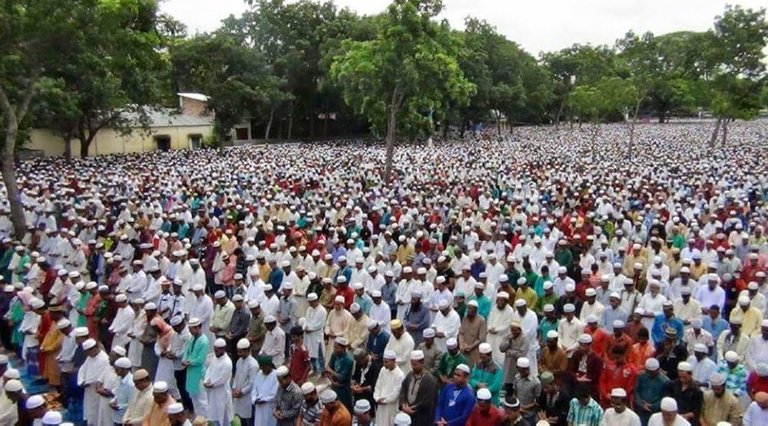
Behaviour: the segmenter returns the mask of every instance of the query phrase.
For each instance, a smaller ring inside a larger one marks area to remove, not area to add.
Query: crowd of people
[[[713,426],[768,425],[768,269],[766,144],[768,124],[760,121],[730,125],[728,146],[708,146],[708,124],[638,125],[630,159],[624,125],[604,125],[599,132],[569,126],[518,128],[512,136],[397,147],[391,180],[383,181],[384,147],[353,142],[164,152],[74,160],[40,159],[19,163],[17,172],[27,231],[15,234],[5,192],[0,210],[0,390],[0,425],[199,425],[309,426],[390,425]],[[36,395],[26,391],[31,383],[51,391]]]

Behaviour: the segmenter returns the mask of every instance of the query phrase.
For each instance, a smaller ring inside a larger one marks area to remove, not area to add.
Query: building
[[[157,150],[194,149],[200,148],[204,140],[210,136],[213,130],[214,117],[207,109],[207,96],[195,93],[178,93],[179,101],[179,109],[169,108],[155,109],[150,112],[150,123],[148,132],[138,125],[129,134],[122,134],[114,129],[106,128],[99,131],[89,148],[89,156],[144,152]],[[60,156],[64,154],[64,139],[47,129],[33,129],[30,133],[30,142],[23,147],[28,150],[41,152],[44,156]],[[71,143],[71,151],[76,157],[80,151],[80,142],[74,139]]]

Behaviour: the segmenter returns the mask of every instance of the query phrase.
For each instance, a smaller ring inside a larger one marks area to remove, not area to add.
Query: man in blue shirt
[[[435,417],[437,426],[463,426],[467,421],[476,403],[474,392],[467,384],[470,373],[470,368],[465,364],[459,364],[454,371],[453,382],[446,385],[439,397],[436,409]]]
[[[382,364],[383,356],[384,351],[389,341],[390,335],[381,328],[381,324],[375,321],[371,320],[368,327],[369,331],[368,339],[366,345],[366,349],[371,355],[374,366],[380,368]]]
[[[429,310],[421,303],[422,293],[418,290],[413,290],[411,293],[411,302],[405,313],[404,322],[407,332],[413,337],[415,346],[416,348],[421,341],[423,332],[430,324],[430,317]]]
[[[670,300],[663,303],[663,313],[656,315],[652,329],[652,338],[654,343],[659,343],[665,341],[665,333],[668,328],[676,329],[678,342],[682,342],[682,338],[684,334],[684,327],[683,322],[674,315],[673,303]]]

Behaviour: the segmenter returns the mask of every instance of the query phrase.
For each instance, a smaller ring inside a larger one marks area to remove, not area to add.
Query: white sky
[[[497,27],[499,31],[534,55],[542,51],[558,50],[576,43],[611,44],[631,29],[639,33],[649,31],[658,34],[682,30],[702,31],[711,28],[714,16],[722,13],[726,3],[755,8],[768,6],[765,0],[732,0],[727,2],[718,0],[444,0],[444,10],[441,17],[447,18],[454,28],[463,28],[464,17],[473,16],[485,20]],[[191,33],[210,31],[218,27],[220,21],[231,14],[239,15],[247,8],[242,0],[164,0],[161,9],[188,25]],[[373,14],[384,11],[390,0],[334,0],[339,7],[348,7],[360,14]]]

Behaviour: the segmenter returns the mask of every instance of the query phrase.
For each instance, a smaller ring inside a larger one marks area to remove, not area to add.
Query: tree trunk
[[[294,107],[293,102],[291,102],[289,108],[289,120],[287,132],[287,139],[290,141],[292,137],[293,119],[293,115]]]
[[[33,82],[28,86],[23,98],[15,109],[2,86],[0,86],[0,111],[5,117],[5,146],[0,155],[0,171],[6,190],[11,212],[11,219],[14,231],[14,237],[20,240],[26,232],[26,223],[18,185],[16,180],[15,159],[16,140],[18,135],[19,124],[24,118],[29,109],[33,97],[36,91],[36,82],[40,71],[35,71],[29,80]]]
[[[14,230],[14,238],[21,239],[26,230],[26,220],[24,216],[20,193],[16,179],[15,160],[15,144],[18,133],[18,124],[14,115],[12,119],[8,119],[5,137],[6,139],[6,144],[0,164],[0,170],[7,194],[11,210],[11,218]]]
[[[496,125],[497,129],[497,135],[500,136],[501,136],[501,124],[500,113],[497,113]]]
[[[310,118],[310,124],[309,139],[312,140],[314,139],[315,123],[316,112],[312,111],[309,118]]]
[[[658,122],[661,124],[665,123],[666,119],[666,115],[665,111],[659,111],[659,118]]]
[[[632,120],[630,126],[628,150],[628,159],[632,161],[633,153],[634,138],[635,128],[639,114],[639,110],[642,98],[638,97],[635,108]]]
[[[72,148],[71,146],[72,138],[68,136],[64,136],[64,155],[65,159],[69,162],[71,162],[72,158]]]
[[[465,133],[466,129],[466,120],[462,120],[460,128],[460,137],[463,141]]]
[[[721,142],[722,148],[726,146],[727,139],[728,125],[728,119],[724,119],[722,125],[722,138]]]
[[[715,128],[711,136],[709,144],[710,147],[714,147],[719,131],[720,127],[722,123],[722,118],[720,117],[719,116],[716,122]]]
[[[323,138],[327,139],[328,138],[329,118],[329,111],[327,107],[326,108],[324,112],[325,112],[325,114],[323,122]]]
[[[273,105],[270,109],[270,115],[269,120],[266,127],[265,134],[265,144],[269,138],[270,132],[274,117],[274,107]]]
[[[560,122],[560,120],[565,104],[565,97],[560,104],[559,108],[556,115],[555,121],[555,125],[558,126],[559,126]]]
[[[387,185],[390,179],[392,166],[396,135],[397,118],[397,114],[399,106],[398,97],[398,90],[396,87],[393,92],[390,108],[388,122],[386,140],[386,155],[384,175],[384,184]]]

